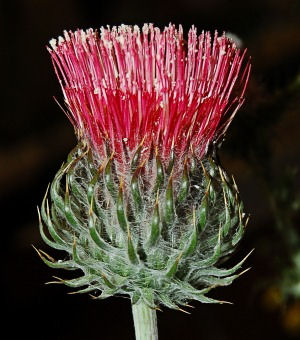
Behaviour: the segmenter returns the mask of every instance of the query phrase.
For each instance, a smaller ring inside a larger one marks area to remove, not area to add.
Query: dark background
[[[214,340],[257,339],[300,339],[300,305],[295,296],[285,296],[280,290],[286,267],[294,273],[290,257],[298,243],[300,218],[291,209],[297,202],[296,197],[300,175],[290,175],[299,165],[299,84],[294,82],[299,73],[300,41],[300,1],[265,0],[239,1],[235,0],[127,1],[24,0],[20,1],[1,1],[0,13],[1,33],[1,118],[0,175],[1,239],[2,309],[11,340],[21,331],[22,338],[43,339],[133,339],[134,333],[129,300],[120,297],[96,302],[87,295],[68,296],[70,289],[60,285],[43,285],[54,275],[69,277],[67,273],[48,268],[41,262],[31,246],[40,247],[55,256],[41,241],[38,230],[36,206],[40,204],[47,186],[76,142],[71,125],[52,98],[63,99],[45,46],[52,37],[60,35],[64,29],[95,28],[108,24],[140,24],[152,22],[161,27],[171,22],[183,25],[186,31],[193,23],[198,29],[228,31],[240,36],[252,59],[253,69],[246,102],[233,123],[220,153],[221,159],[228,172],[234,174],[247,210],[251,213],[251,219],[243,242],[232,260],[236,262],[253,248],[257,249],[246,262],[252,269],[229,287],[219,288],[212,295],[223,300],[233,301],[233,305],[205,305],[194,303],[195,308],[190,315],[165,309],[158,314],[160,339],[210,339]],[[287,230],[292,230],[291,244],[285,240]]]

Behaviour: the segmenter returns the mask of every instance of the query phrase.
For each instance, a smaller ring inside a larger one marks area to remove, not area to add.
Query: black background
[[[43,285],[53,275],[68,277],[68,273],[58,272],[47,267],[41,262],[31,246],[40,247],[55,256],[55,252],[48,249],[41,241],[38,230],[36,207],[41,201],[48,184],[72,147],[76,142],[71,125],[52,98],[63,99],[45,46],[51,38],[60,35],[64,29],[88,28],[125,23],[141,25],[145,22],[152,22],[161,27],[169,23],[182,24],[186,31],[193,23],[198,29],[228,31],[237,34],[242,40],[252,58],[253,70],[246,103],[231,127],[220,155],[226,169],[235,175],[247,210],[252,216],[245,238],[232,261],[237,261],[253,248],[257,249],[246,263],[253,269],[228,287],[218,289],[212,295],[220,299],[232,301],[233,305],[204,305],[193,303],[195,308],[190,315],[165,309],[158,314],[160,339],[210,339],[214,340],[261,339],[295,339],[300,337],[297,328],[289,327],[282,310],[269,308],[264,299],[265,284],[273,275],[270,264],[274,262],[281,246],[280,240],[273,230],[273,216],[267,203],[253,164],[248,162],[249,149],[261,162],[265,159],[259,146],[255,148],[262,136],[270,139],[272,163],[269,176],[281,171],[282,164],[299,164],[299,105],[285,108],[285,113],[272,123],[272,128],[266,130],[259,124],[265,124],[262,117],[272,120],[272,111],[256,110],[264,101],[286,85],[299,70],[300,50],[300,1],[265,0],[239,1],[235,0],[129,1],[24,0],[20,1],[1,1],[0,17],[1,29],[0,63],[1,105],[0,187],[1,211],[1,280],[4,286],[1,290],[1,304],[10,338],[15,338],[20,331],[23,338],[43,339],[134,339],[134,333],[129,300],[121,297],[96,302],[87,296],[67,296],[70,289],[60,285]]]

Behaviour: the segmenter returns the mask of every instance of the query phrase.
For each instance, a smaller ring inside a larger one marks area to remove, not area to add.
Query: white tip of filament
[[[242,39],[235,34],[231,32],[226,32],[226,37],[232,40],[233,44],[234,42],[237,48],[241,48],[243,47],[243,43]]]
[[[61,36],[59,36],[58,39],[58,44],[61,44],[65,41],[63,37]]]
[[[66,41],[70,41],[70,37],[68,32],[65,30],[64,32],[64,36]]]
[[[53,50],[56,50],[57,48],[56,43],[57,45],[57,40],[53,38],[53,39],[50,40],[49,43]]]

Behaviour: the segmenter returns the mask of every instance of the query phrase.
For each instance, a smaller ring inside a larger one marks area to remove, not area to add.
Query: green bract
[[[245,258],[231,269],[223,269],[218,266],[228,254],[232,253],[244,233],[245,227],[243,208],[236,186],[214,159],[206,158],[200,162],[195,158],[177,162],[176,157],[168,166],[164,166],[158,155],[153,152],[153,156],[146,162],[139,163],[139,148],[124,172],[118,173],[114,154],[99,165],[90,151],[79,146],[70,153],[67,161],[57,173],[51,186],[48,200],[46,195],[41,206],[40,221],[40,230],[43,240],[51,247],[66,252],[69,259],[56,261],[42,251],[38,251],[42,260],[51,267],[70,270],[81,269],[82,276],[69,280],[58,279],[60,282],[77,289],[77,293],[91,292],[95,298],[104,298],[117,294],[129,295],[133,303],[142,300],[151,307],[162,305],[175,309],[191,300],[195,300],[205,303],[223,302],[205,296],[212,288],[231,284],[240,274],[235,273],[241,268]],[[61,258],[67,258],[65,252]]]

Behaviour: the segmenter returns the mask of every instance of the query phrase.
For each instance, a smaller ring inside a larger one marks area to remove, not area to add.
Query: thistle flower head
[[[148,158],[152,145],[156,148],[164,161],[168,162],[172,151],[179,157],[192,153],[201,160],[206,154],[210,145],[222,137],[236,112],[243,102],[250,69],[249,63],[242,67],[245,53],[240,51],[231,40],[224,35],[218,36],[217,31],[212,38],[209,32],[198,33],[194,26],[189,31],[185,42],[182,27],[177,28],[171,24],[162,30],[150,24],[145,24],[142,28],[123,25],[106,29],[102,27],[99,32],[92,29],[86,31],[64,32],[64,37],[59,37],[58,42],[54,39],[50,41],[50,51],[57,75],[60,81],[68,110],[68,115],[76,130],[80,139],[84,139],[101,158],[107,157],[107,145],[110,152],[114,152],[119,161],[125,161],[125,155],[135,151],[142,143],[144,160]]]
[[[42,203],[39,226],[42,238],[49,246],[69,253],[69,259],[57,262],[43,252],[39,253],[44,262],[53,268],[80,269],[84,276],[70,280],[58,280],[74,288],[81,288],[78,293],[97,292],[96,297],[102,298],[117,294],[129,295],[133,304],[142,301],[153,308],[160,304],[177,309],[192,299],[206,303],[219,302],[206,296],[213,287],[228,285],[241,274],[234,274],[243,265],[244,259],[231,269],[218,268],[220,261],[232,253],[243,235],[246,223],[236,184],[226,173],[209,150],[222,137],[236,112],[242,104],[250,70],[249,62],[244,63],[245,55],[224,35],[211,37],[209,32],[197,35],[196,28],[192,27],[185,42],[182,28],[170,25],[162,31],[152,25],[146,25],[141,29],[123,25],[118,28],[69,32],[64,32],[64,37],[50,42],[52,60],[64,94],[68,117],[75,127],[79,142],[55,177],[50,189],[51,204],[45,197]],[[44,230],[45,224],[48,228],[48,236]]]

